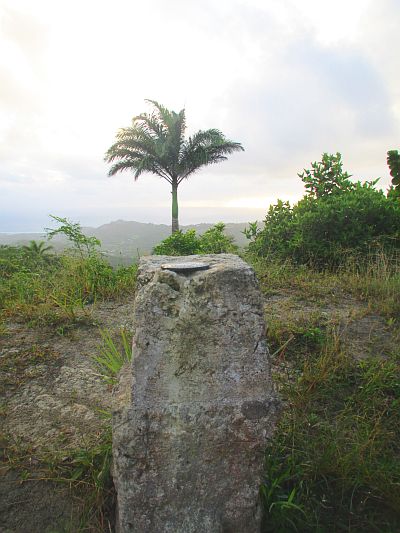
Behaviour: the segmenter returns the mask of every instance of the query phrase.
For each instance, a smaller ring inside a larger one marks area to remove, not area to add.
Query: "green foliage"
[[[96,249],[102,244],[96,237],[88,237],[83,234],[81,225],[78,223],[74,223],[65,218],[49,215],[52,219],[61,224],[61,226],[55,229],[47,228],[46,231],[49,239],[53,238],[56,235],[61,234],[65,235],[72,244],[82,258],[85,254],[89,256],[96,254]]]
[[[224,232],[225,228],[225,224],[221,223],[217,223],[203,234],[199,238],[199,253],[208,254],[233,253],[237,253],[238,247],[234,243],[233,237],[227,236]]]
[[[114,269],[101,257],[93,253],[83,256],[72,256],[66,253],[58,256],[37,256],[20,247],[0,246],[0,314],[17,316],[21,319],[60,326],[72,323],[82,318],[87,318],[90,311],[88,304],[92,304],[98,299],[117,298],[134,289],[137,269],[136,265]]]
[[[198,239],[195,230],[188,230],[185,234],[180,230],[178,230],[158,244],[153,250],[153,254],[158,255],[169,255],[173,256],[186,255],[192,255],[198,253],[199,248]]]
[[[387,163],[389,167],[390,171],[390,175],[392,176],[392,185],[398,197],[400,194],[400,154],[398,150],[391,150],[387,152]]]
[[[49,245],[47,247],[45,241],[40,241],[38,242],[34,240],[31,240],[29,245],[27,246],[23,246],[23,249],[32,254],[38,256],[42,257],[46,255],[46,253],[53,249],[53,247]]]
[[[302,180],[305,185],[306,191],[310,197],[320,198],[339,191],[350,191],[355,185],[349,180],[350,176],[347,172],[343,172],[342,166],[343,166],[340,153],[333,154],[323,153],[321,162],[315,162],[311,163],[311,169],[304,169],[303,173],[297,174]]]
[[[288,202],[278,201],[276,205],[270,207],[264,222],[264,228],[256,234],[254,240],[250,245],[250,251],[263,257],[275,256],[284,259],[290,259],[300,264],[309,263],[319,267],[336,267],[350,254],[360,257],[365,257],[374,250],[381,249],[388,251],[400,248],[400,205],[394,198],[375,188],[376,182],[354,183],[348,182],[348,173],[343,173],[340,155],[332,156],[324,154],[322,163],[313,163],[312,171],[306,171],[301,175],[309,191],[293,208]]]
[[[252,223],[250,221],[249,226],[249,227],[244,229],[242,233],[243,233],[248,240],[252,240],[255,239],[259,232],[258,221],[256,221]]]
[[[15,273],[18,272],[35,272],[40,273],[43,269],[47,270],[51,270],[55,268],[59,265],[59,259],[54,255],[47,254],[45,249],[41,248],[41,253],[32,252],[31,247],[21,246],[16,246],[0,245],[0,278],[7,279]]]
[[[113,339],[109,331],[100,329],[102,344],[100,348],[100,354],[93,357],[97,367],[100,371],[103,378],[108,382],[112,384],[116,382],[116,378],[120,370],[124,364],[131,361],[132,357],[132,338],[122,327],[120,330],[120,344],[122,344],[121,349]]]
[[[242,151],[243,147],[239,143],[228,140],[221,132],[215,129],[199,131],[185,140],[186,119],[184,108],[178,113],[169,110],[154,100],[147,100],[153,107],[152,113],[143,113],[133,118],[131,127],[121,129],[117,134],[117,140],[109,149],[105,156],[105,162],[113,163],[108,174],[112,176],[119,172],[128,170],[133,172],[136,181],[142,173],[148,172],[157,175],[168,182],[171,186],[172,192],[172,233],[179,230],[177,190],[180,183],[202,167],[226,160],[228,155],[236,151]]]
[[[203,234],[198,236],[193,228],[185,233],[179,230],[168,237],[155,247],[153,251],[154,255],[165,255],[178,256],[183,255],[206,254],[235,253],[238,248],[233,243],[233,238],[224,234],[225,226],[223,223],[217,223]]]

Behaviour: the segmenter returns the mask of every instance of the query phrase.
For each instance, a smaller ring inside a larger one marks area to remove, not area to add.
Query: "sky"
[[[50,213],[93,227],[118,219],[170,224],[171,198],[168,182],[153,175],[142,175],[136,183],[128,172],[108,178],[104,154],[113,143],[118,129],[130,125],[132,117],[150,109],[144,99],[156,100],[175,112],[185,108],[189,135],[199,129],[218,128],[229,138],[242,144],[246,151],[231,155],[228,161],[202,169],[179,186],[180,224],[207,222],[245,222],[263,218],[270,204],[280,199],[296,202],[305,192],[298,173],[320,159],[323,152],[342,154],[344,167],[355,179],[368,180],[380,177],[379,186],[385,190],[391,180],[386,163],[386,150],[400,148],[400,0],[167,0],[0,0],[0,232],[40,231],[51,224]]]

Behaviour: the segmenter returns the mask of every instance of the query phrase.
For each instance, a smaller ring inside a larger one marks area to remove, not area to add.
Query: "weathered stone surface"
[[[118,526],[120,532],[201,533],[254,533],[259,531],[258,491],[266,441],[273,428],[278,405],[271,384],[266,343],[262,301],[253,270],[236,255],[203,255],[200,260],[210,264],[210,269],[183,273],[160,269],[164,263],[198,261],[198,256],[179,258],[161,256],[146,257],[141,260],[134,314],[134,358],[132,368],[132,387],[130,404],[117,410],[114,415],[114,479],[118,495]]]

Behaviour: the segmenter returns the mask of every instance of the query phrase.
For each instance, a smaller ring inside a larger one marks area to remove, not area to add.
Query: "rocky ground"
[[[2,432],[0,442],[3,452],[3,461],[0,471],[0,531],[4,533],[54,533],[97,530],[82,524],[81,516],[84,505],[83,496],[71,481],[52,478],[48,469],[43,470],[42,455],[55,453],[60,458],[60,452],[74,448],[89,448],[98,442],[105,430],[104,413],[112,410],[112,388],[98,374],[93,358],[98,352],[101,341],[99,327],[115,333],[121,326],[131,330],[133,296],[124,301],[98,303],[90,310],[88,319],[61,335],[50,327],[32,327],[16,322],[8,322],[0,338],[0,380]],[[330,301],[300,298],[289,291],[282,291],[266,297],[266,316],[272,327],[289,322],[308,325],[310,331],[318,332],[321,324],[335,324],[344,342],[349,344],[354,357],[361,358],[372,353],[383,357],[397,346],[399,340],[387,320],[370,312],[368,306],[345,294]],[[111,531],[112,525],[108,519],[100,531]]]
[[[107,422],[104,413],[110,412],[112,407],[112,388],[99,374],[93,359],[99,352],[101,341],[99,327],[116,334],[121,327],[130,330],[131,324],[133,298],[121,302],[103,302],[88,310],[86,319],[62,335],[50,327],[29,327],[25,324],[9,322],[0,338],[0,378],[3,463],[0,472],[0,531],[7,533],[37,533],[69,531],[78,531],[80,527],[80,514],[84,505],[81,492],[69,481],[52,481],[48,468],[43,468],[43,456],[59,458],[63,451],[67,455],[71,449],[89,449],[97,445],[104,433]]]

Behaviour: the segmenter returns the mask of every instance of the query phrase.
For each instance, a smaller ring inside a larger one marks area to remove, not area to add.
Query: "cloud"
[[[394,0],[377,2],[340,0],[325,13],[318,0],[287,1],[228,0],[196,2],[191,0],[154,1],[142,3],[117,0],[113,3],[67,1],[35,3],[7,1],[1,13],[3,55],[0,59],[0,210],[13,214],[8,206],[22,205],[19,217],[55,211],[62,216],[97,219],[132,211],[144,219],[163,215],[168,223],[170,195],[166,182],[147,175],[134,184],[129,174],[108,178],[103,156],[118,128],[129,124],[132,116],[146,109],[145,98],[154,98],[173,109],[186,108],[189,132],[214,126],[245,147],[245,152],[232,155],[228,161],[202,170],[181,186],[182,216],[194,216],[195,204],[207,216],[205,205],[210,205],[210,212],[225,205],[258,205],[258,199],[295,198],[302,194],[302,184],[296,174],[324,152],[342,152],[346,169],[360,178],[370,179],[386,173],[386,149],[396,147],[400,133],[400,74],[398,66],[400,7]]]

